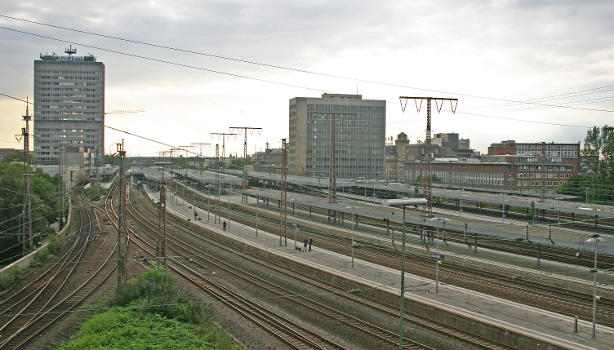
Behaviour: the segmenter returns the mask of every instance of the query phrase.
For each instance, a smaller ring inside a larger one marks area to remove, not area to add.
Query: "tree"
[[[14,159],[10,158],[0,162],[0,219],[0,260],[2,265],[7,264],[19,257],[21,253],[20,237],[23,205],[23,164],[13,163]],[[59,198],[58,179],[57,175],[53,177],[43,173],[41,169],[31,170],[32,227],[33,242],[37,243],[46,235],[53,232],[49,225],[57,220],[59,209]]]
[[[581,152],[582,162],[580,174],[573,176],[559,187],[558,193],[573,195],[583,198],[588,202],[610,204],[614,202],[613,188],[614,184],[614,141],[613,128],[605,124],[602,128],[594,127],[587,132]]]

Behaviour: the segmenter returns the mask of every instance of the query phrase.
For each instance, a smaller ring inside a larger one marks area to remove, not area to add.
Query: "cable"
[[[137,44],[180,52],[238,62],[277,69],[346,80],[356,81],[373,84],[432,92],[484,99],[514,103],[535,105],[556,108],[565,108],[595,111],[612,113],[614,110],[607,110],[592,108],[573,107],[560,105],[552,105],[535,102],[476,95],[422,88],[418,87],[366,79],[322,72],[313,71],[244,59],[231,57],[212,53],[196,51],[131,39],[108,35],[46,23],[0,14],[0,17],[11,19],[64,30],[116,40]],[[0,28],[15,31],[26,34],[49,38],[44,36],[4,27]],[[260,79],[244,76],[240,76],[230,73],[223,73],[214,71],[219,74],[227,74],[248,79]],[[304,89],[315,90],[311,88],[287,85]],[[88,47],[97,48],[89,46],[72,42],[74,44]],[[55,40],[71,43],[67,41],[53,38]],[[261,80],[261,81],[272,82],[272,81]],[[107,50],[113,52],[112,50]]]
[[[0,29],[2,29],[19,33],[32,36],[56,41],[66,43],[78,45],[103,51],[141,59],[154,62],[162,63],[170,65],[222,75],[251,80],[289,87],[314,91],[321,93],[326,92],[325,90],[271,80],[244,75],[202,67],[161,59],[135,54],[133,54],[117,50],[103,48],[74,41],[66,40],[44,35],[33,33],[11,28],[0,26]]]

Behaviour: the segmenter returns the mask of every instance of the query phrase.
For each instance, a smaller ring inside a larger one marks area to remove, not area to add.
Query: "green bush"
[[[62,246],[62,242],[60,238],[58,238],[56,234],[51,234],[47,236],[48,245],[44,248],[41,248],[36,252],[33,260],[31,264],[32,267],[36,267],[46,263],[49,259],[60,251]]]
[[[0,290],[4,290],[19,282],[24,272],[24,270],[18,267],[13,267],[3,274],[0,278]]]
[[[39,249],[36,253],[35,252],[34,258],[30,266],[35,267],[37,267],[45,263],[50,259],[48,258],[52,255],[47,247]]]
[[[62,345],[61,349],[228,349],[237,349],[241,348],[230,337],[215,325],[212,314],[206,305],[192,300],[177,289],[165,267],[155,264],[138,277],[129,281],[100,305],[111,309],[93,317],[84,324],[79,332],[72,337],[70,341]]]
[[[75,336],[68,342],[59,348],[63,350],[78,349],[209,349],[214,348],[207,336],[196,331],[196,326],[170,319],[156,313],[134,313],[127,310],[112,310],[95,316],[86,322]]]
[[[84,191],[87,198],[92,201],[96,201],[100,199],[100,197],[108,192],[109,191],[100,186],[91,186],[84,190]]]
[[[54,255],[58,254],[60,251],[62,247],[62,242],[60,238],[55,234],[52,234],[47,236],[48,243],[49,243],[47,247],[48,248],[50,253]]]

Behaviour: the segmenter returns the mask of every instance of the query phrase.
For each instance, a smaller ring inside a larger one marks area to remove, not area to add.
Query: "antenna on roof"
[[[67,53],[69,55],[75,54],[77,51],[77,49],[76,48],[72,48],[72,45],[69,45],[69,48],[65,48],[65,53]]]

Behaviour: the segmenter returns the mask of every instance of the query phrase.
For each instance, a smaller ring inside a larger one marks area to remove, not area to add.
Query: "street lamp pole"
[[[403,326],[404,314],[404,304],[405,282],[405,259],[406,237],[406,225],[405,221],[406,211],[406,204],[402,205],[403,211],[403,216],[402,231],[403,229],[402,238],[402,247],[401,272],[401,287],[400,310],[399,333],[399,350],[403,350],[403,344],[404,330]]]
[[[421,204],[425,202],[419,200],[406,198],[404,199],[390,199],[381,201],[383,206],[401,206],[403,210],[402,235],[401,265],[401,284],[400,295],[399,310],[400,308],[399,317],[399,350],[403,350],[403,345],[404,329],[403,325],[404,317],[404,304],[405,282],[405,259],[406,237],[406,206],[413,204]]]
[[[351,244],[351,265],[353,269],[354,267],[354,239],[355,221],[356,223],[355,216],[355,207],[351,206],[349,206],[345,208],[347,209],[351,209],[352,211],[352,225]]]
[[[594,267],[592,271],[594,279],[593,298],[593,303],[592,326],[592,338],[596,338],[596,305],[597,297],[596,293],[597,289],[597,271],[598,273],[597,264],[597,244],[605,240],[598,235],[597,233],[590,238],[585,241],[588,243],[593,243],[594,251]]]
[[[351,245],[352,263],[352,268],[354,268],[354,239],[355,221],[355,209],[356,208],[352,207],[352,228]]]

